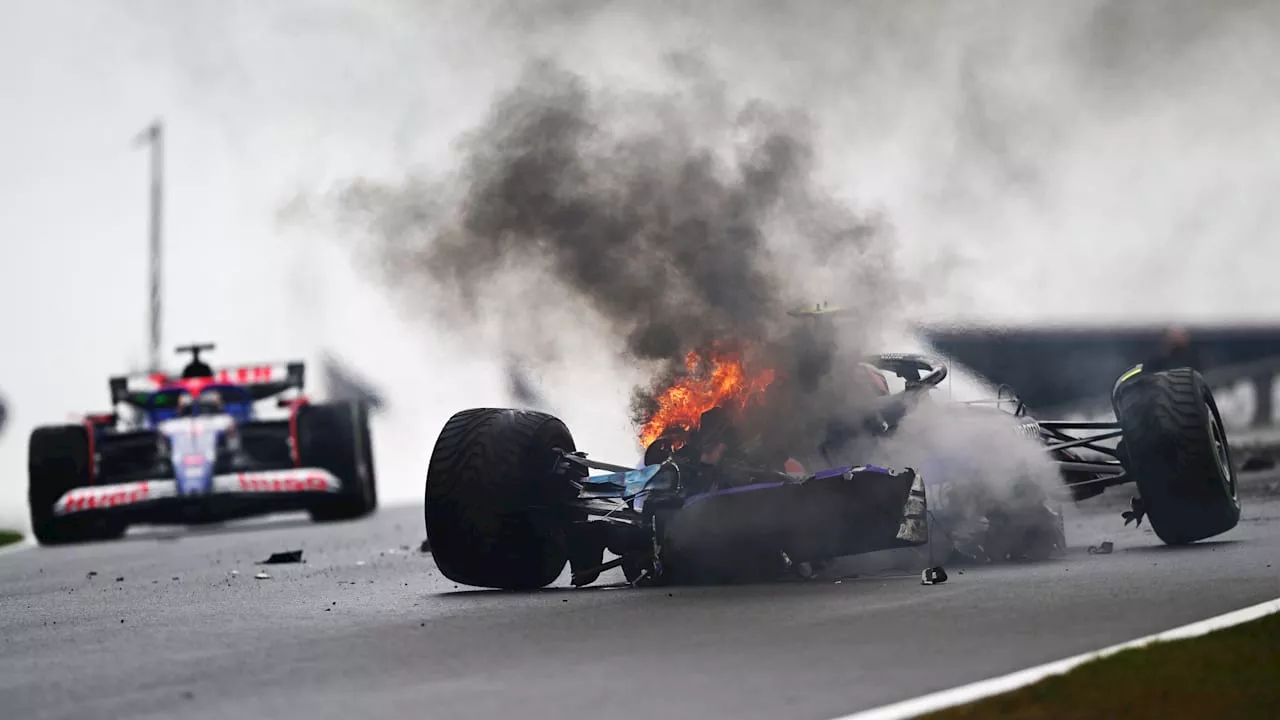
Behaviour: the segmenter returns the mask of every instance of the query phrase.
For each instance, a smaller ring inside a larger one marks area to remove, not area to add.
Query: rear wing
[[[254,400],[266,399],[292,389],[302,392],[305,382],[305,364],[301,362],[282,363],[227,367],[214,369],[213,376],[204,380],[212,384],[229,384],[243,387],[250,392]],[[182,384],[181,376],[162,373],[134,373],[127,375],[110,377],[109,382],[112,403],[141,404],[140,395],[147,395],[170,385]]]

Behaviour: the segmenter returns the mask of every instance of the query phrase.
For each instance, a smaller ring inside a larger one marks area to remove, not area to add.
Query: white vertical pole
[[[149,307],[149,365],[152,372],[160,371],[160,348],[162,312],[162,243],[163,219],[163,124],[158,119],[138,136],[137,141],[146,144],[150,151],[150,164],[149,273],[150,288]]]

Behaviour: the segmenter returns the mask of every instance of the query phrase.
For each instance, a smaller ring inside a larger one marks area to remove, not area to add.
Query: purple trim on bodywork
[[[893,474],[889,469],[883,467],[872,465],[860,465],[858,466],[847,466],[825,470],[818,472],[813,475],[813,479],[825,479],[840,476],[850,472],[873,472],[886,475]]]
[[[769,483],[760,483],[716,490],[688,497],[683,505],[686,507],[699,500],[715,496],[728,495],[774,488],[790,485],[795,483],[781,482],[773,482]]]

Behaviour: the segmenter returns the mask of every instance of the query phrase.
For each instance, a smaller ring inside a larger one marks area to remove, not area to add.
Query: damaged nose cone
[[[940,584],[946,582],[948,578],[947,574],[944,568],[940,566],[935,566],[924,570],[921,575],[922,585],[931,585]]]

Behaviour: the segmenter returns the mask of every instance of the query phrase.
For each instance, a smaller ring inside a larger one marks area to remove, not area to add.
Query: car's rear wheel
[[[29,478],[28,497],[31,524],[34,536],[40,544],[49,545],[117,539],[126,533],[127,525],[106,518],[60,517],[55,514],[55,504],[67,491],[92,485],[92,461],[88,429],[82,425],[39,427],[32,432],[29,440],[28,471]]]
[[[1214,397],[1199,373],[1188,367],[1152,373],[1138,372],[1122,379],[1112,396],[1116,414],[1124,434],[1124,453],[1127,469],[1134,475],[1145,512],[1156,535],[1168,545],[1188,544],[1226,532],[1237,525],[1241,512],[1230,449]]]
[[[554,470],[559,451],[576,451],[572,436],[561,420],[540,412],[484,408],[458,412],[445,424],[434,446],[425,483],[424,514],[427,538],[438,568],[447,578],[462,584],[503,589],[534,589],[548,585],[558,577],[568,561],[566,530],[570,515],[564,504],[574,496],[572,485]]]
[[[367,407],[357,402],[334,403],[306,405],[299,409],[297,422],[300,464],[305,467],[317,467],[329,471],[341,481],[342,489],[336,496],[325,498],[309,512],[313,520],[319,522],[344,521],[366,516],[376,511],[378,500]]]

